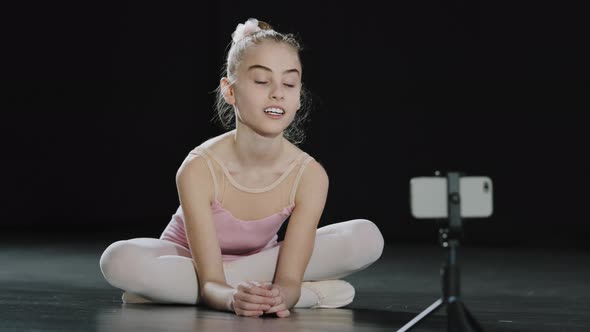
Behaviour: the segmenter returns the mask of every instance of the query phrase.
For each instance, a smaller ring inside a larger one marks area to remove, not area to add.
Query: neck
[[[285,148],[284,139],[282,135],[278,135],[274,137],[268,137],[262,136],[248,128],[244,126],[237,128],[231,132],[232,142],[236,155],[238,161],[242,167],[251,168],[270,167],[276,165],[280,158]]]

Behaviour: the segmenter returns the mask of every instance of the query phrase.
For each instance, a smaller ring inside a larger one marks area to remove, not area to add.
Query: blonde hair
[[[236,72],[239,65],[243,58],[245,51],[250,47],[266,40],[287,44],[300,54],[302,50],[302,46],[293,34],[285,34],[275,31],[270,24],[250,18],[245,24],[239,24],[236,29],[232,34],[232,40],[227,55],[226,61],[222,68],[222,77],[227,77],[231,85],[235,84],[237,79]],[[305,140],[305,133],[303,129],[303,124],[307,121],[310,109],[311,101],[308,91],[302,86],[301,91],[300,104],[300,108],[297,112],[293,121],[284,131],[284,137],[294,144],[299,144]],[[222,87],[218,86],[216,90],[216,100],[215,104],[216,112],[216,119],[224,129],[230,130],[235,128],[235,115],[233,107],[224,100]]]

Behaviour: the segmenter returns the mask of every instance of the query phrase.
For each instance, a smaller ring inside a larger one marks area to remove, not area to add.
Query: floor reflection
[[[99,311],[96,318],[98,332],[127,331],[231,331],[237,330],[245,332],[252,331],[279,331],[283,332],[300,331],[336,331],[340,332],[355,331],[374,331],[395,330],[406,317],[400,317],[393,312],[369,310],[337,309],[295,309],[289,317],[284,319],[268,316],[257,318],[239,317],[230,313],[220,312],[201,307],[166,305],[124,304],[119,307],[115,307],[111,309],[103,309]]]

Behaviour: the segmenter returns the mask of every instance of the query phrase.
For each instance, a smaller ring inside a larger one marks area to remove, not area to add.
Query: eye
[[[268,82],[264,81],[255,81],[256,84],[265,84]]]
[[[283,84],[286,86],[292,88],[296,86],[293,84]]]

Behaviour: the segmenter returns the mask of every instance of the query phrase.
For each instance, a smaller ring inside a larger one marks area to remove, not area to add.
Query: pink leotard
[[[201,145],[189,153],[202,157],[208,164],[215,187],[215,199],[211,206],[217,236],[224,261],[230,261],[237,258],[259,252],[277,245],[277,233],[282,225],[289,217],[295,206],[294,198],[297,187],[305,167],[313,158],[303,151],[274,182],[263,188],[251,188],[242,186],[233,178],[225,165],[205,146]],[[167,240],[189,248],[188,240],[185,231],[185,219],[181,205],[177,210],[159,238]],[[243,214],[262,216],[254,218],[240,219],[229,210],[230,205]],[[220,177],[221,183],[217,182]]]

